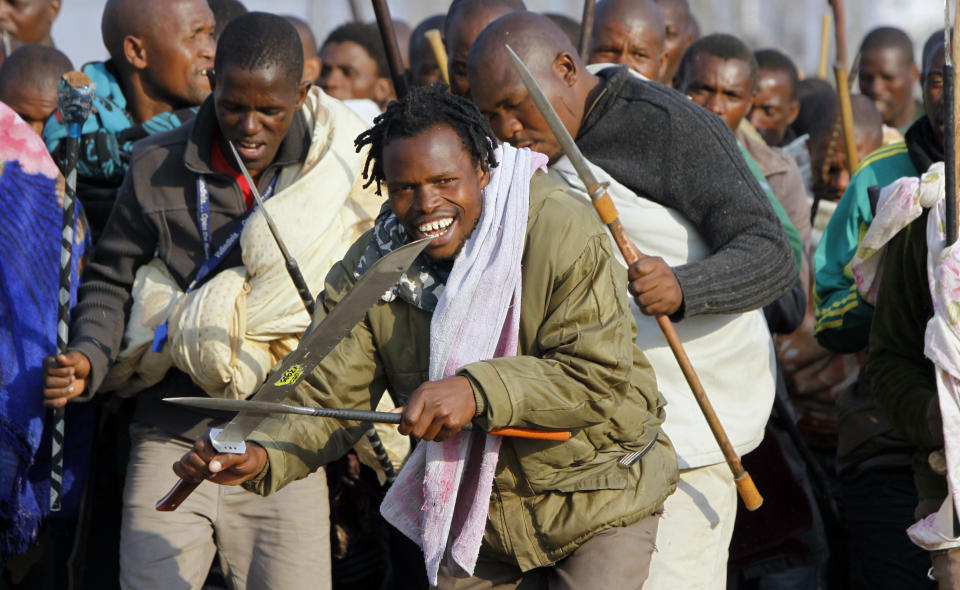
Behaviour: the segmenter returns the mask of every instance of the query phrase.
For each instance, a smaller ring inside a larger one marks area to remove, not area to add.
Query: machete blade
[[[346,296],[317,325],[312,325],[295,350],[284,359],[278,368],[272,371],[252,399],[261,402],[279,402],[291,394],[299,383],[322,361],[365,315],[368,310],[401,276],[430,242],[430,238],[425,238],[398,248],[376,261],[361,277]],[[219,434],[214,442],[218,445],[240,444],[264,419],[264,413],[241,411]]]

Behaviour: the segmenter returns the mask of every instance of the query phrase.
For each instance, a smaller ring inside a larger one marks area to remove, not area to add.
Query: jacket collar
[[[184,155],[186,169],[198,174],[220,174],[212,169],[210,158],[213,139],[219,132],[213,102],[212,93],[201,105],[191,129]],[[294,112],[294,119],[287,133],[280,145],[276,157],[267,169],[279,168],[305,160],[310,144],[310,136],[307,132],[307,122],[301,109]]]

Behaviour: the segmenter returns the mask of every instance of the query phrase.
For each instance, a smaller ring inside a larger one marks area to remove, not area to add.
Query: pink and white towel
[[[935,176],[943,172],[943,163],[933,164],[928,172],[921,177],[904,177],[882,189],[874,218],[859,244],[850,266],[862,299],[875,306],[882,272],[883,250],[887,243],[900,231],[921,215],[924,209],[931,207],[943,198],[943,187],[942,180],[938,186]]]
[[[544,155],[504,144],[497,149],[498,167],[491,169],[491,179],[483,194],[483,210],[474,232],[457,258],[431,320],[429,379],[434,381],[453,376],[461,366],[478,361],[517,354],[521,290],[521,261],[525,240],[529,206],[529,184],[534,172],[548,163]],[[436,585],[439,568],[444,561],[455,575],[472,575],[484,533],[501,439],[481,432],[463,432],[442,442],[420,442],[380,506],[383,517],[423,549],[429,582]]]

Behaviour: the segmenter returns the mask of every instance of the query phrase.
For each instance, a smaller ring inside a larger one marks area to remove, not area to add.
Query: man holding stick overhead
[[[288,248],[297,260],[312,293],[318,292],[324,275],[372,219],[373,196],[361,188],[362,155],[355,154],[353,139],[366,125],[341,103],[301,82],[303,51],[297,31],[285,18],[253,12],[233,20],[220,38],[213,92],[190,124],[139,143],[113,211],[81,289],[65,363],[46,372],[45,393],[52,407],[86,391],[139,392],[131,432],[132,447],[125,485],[120,559],[122,588],[200,587],[217,552],[231,588],[329,588],[329,544],[325,478],[321,472],[266,500],[238,490],[198,490],[177,513],[156,513],[153,504],[174,479],[168,469],[208,427],[222,424],[225,416],[172,408],[160,399],[171,395],[243,398],[255,392],[272,365],[294,347],[310,321],[260,209],[253,207],[254,193],[233,157],[231,142],[263,195]]]
[[[476,106],[435,86],[412,89],[406,98],[391,104],[376,125],[357,139],[358,147],[370,146],[369,181],[387,189],[390,206],[329,274],[320,301],[329,312],[376,259],[413,239],[434,239],[411,269],[317,367],[293,397],[298,404],[371,409],[387,388],[404,409],[400,432],[423,438],[380,508],[386,519],[423,547],[429,579],[440,588],[514,588],[521,584],[563,583],[570,588],[640,588],[645,580],[661,505],[676,485],[675,454],[659,427],[663,417],[652,370],[635,342],[621,267],[614,262],[605,229],[584,205],[566,193],[566,185],[540,171],[548,160],[540,153],[499,146]],[[266,418],[242,455],[216,455],[204,438],[174,468],[185,480],[240,484],[260,493],[272,493],[342,455],[365,430],[364,424],[288,416]],[[557,442],[457,433],[471,421],[477,431],[511,426],[574,430],[569,442]],[[634,461],[619,461],[633,451],[641,451]]]
[[[796,266],[786,238],[765,195],[745,164],[729,128],[673,90],[638,79],[625,68],[607,68],[595,76],[588,73],[566,37],[547,19],[528,12],[503,16],[481,34],[468,56],[468,74],[473,96],[500,139],[545,153],[555,161],[553,167],[571,186],[583,189],[516,73],[504,46],[508,42],[528,65],[598,177],[611,183],[609,189],[629,236],[646,256],[630,268],[630,291],[634,296],[640,348],[648,354],[670,408],[664,428],[677,447],[681,471],[681,487],[666,503],[648,581],[651,587],[713,588],[722,585],[726,575],[726,554],[735,516],[736,494],[730,470],[652,315],[667,315],[672,318],[737,453],[744,453],[759,445],[773,399],[775,361],[769,331],[758,308],[779,298],[797,278]],[[738,211],[735,219],[723,211]]]

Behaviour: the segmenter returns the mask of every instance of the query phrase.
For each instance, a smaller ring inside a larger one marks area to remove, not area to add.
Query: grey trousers
[[[599,588],[623,590],[638,590],[642,588],[647,577],[657,532],[659,517],[658,513],[627,527],[609,529],[596,535],[584,543],[571,554],[551,567],[540,568],[523,573],[515,566],[483,559],[482,553],[472,578],[454,578],[444,566],[440,569],[437,590],[594,590]]]
[[[321,470],[265,498],[235,486],[223,486],[204,481],[175,512],[156,512],[154,505],[178,480],[171,467],[192,445],[186,441],[173,438],[156,428],[135,423],[131,427],[131,453],[125,485],[121,532],[120,579],[121,588],[135,590],[200,590],[217,552],[227,582],[233,590],[252,589],[321,590],[330,588],[329,507],[325,474]]]

